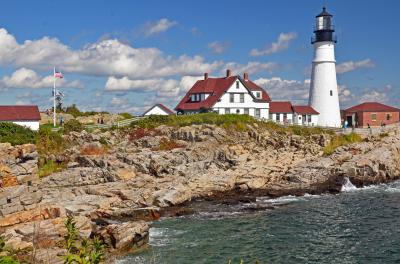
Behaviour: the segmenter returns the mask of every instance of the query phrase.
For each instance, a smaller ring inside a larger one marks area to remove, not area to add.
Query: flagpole
[[[55,66],[53,69],[53,126],[56,127],[56,83],[55,70]]]

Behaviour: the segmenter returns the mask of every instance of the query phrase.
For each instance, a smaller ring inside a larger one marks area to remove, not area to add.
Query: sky
[[[324,5],[333,16],[338,41],[335,48],[341,109],[365,101],[376,101],[400,107],[399,91],[400,77],[398,64],[400,43],[398,11],[400,7],[400,1],[394,0],[377,1],[345,0],[289,0],[269,1],[263,0],[231,1],[219,0],[187,1],[181,0],[157,1],[153,0],[141,1],[73,1],[24,1],[2,1],[2,14],[0,18],[0,104],[37,104],[41,110],[52,107],[53,67],[62,72],[65,78],[56,82],[57,88],[65,95],[63,105],[76,104],[81,110],[94,111],[127,112],[139,115],[157,102],[173,108],[189,88],[207,72],[213,77],[223,77],[228,67],[236,76],[248,72],[251,79],[267,90],[273,101],[289,100],[299,104],[307,104],[313,47],[310,43],[316,16]]]

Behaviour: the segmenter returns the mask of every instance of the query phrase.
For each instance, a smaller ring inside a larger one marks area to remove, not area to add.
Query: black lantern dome
[[[336,43],[337,42],[336,37],[334,34],[334,29],[332,19],[333,16],[329,13],[327,12],[325,7],[324,6],[322,12],[318,15],[316,17],[316,21],[314,33],[315,34],[311,42],[313,44],[316,42],[321,42],[328,41]]]

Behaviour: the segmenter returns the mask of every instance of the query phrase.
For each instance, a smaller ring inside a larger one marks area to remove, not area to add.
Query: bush
[[[329,155],[333,153],[337,148],[341,146],[359,142],[363,141],[362,140],[361,136],[355,133],[350,133],[352,134],[344,135],[336,135],[332,136],[329,144],[323,150],[325,155]]]
[[[37,149],[40,155],[42,156],[46,156],[52,154],[59,154],[63,152],[68,145],[64,140],[61,135],[57,132],[53,132],[50,128],[40,128],[37,138],[36,143]]]
[[[65,123],[63,128],[64,132],[64,133],[68,134],[68,133],[73,131],[78,132],[82,131],[84,128],[83,124],[81,124],[78,120],[74,119],[71,119]]]
[[[56,172],[62,171],[66,166],[65,164],[61,163],[60,164],[55,162],[51,160],[48,160],[43,163],[44,164],[39,163],[39,173],[38,171],[39,177],[44,177]]]
[[[185,146],[183,145],[178,143],[174,140],[172,139],[162,138],[159,144],[158,148],[152,149],[155,150],[168,151],[177,148],[181,148]]]
[[[67,251],[67,255],[63,257],[66,264],[78,263],[93,264],[98,264],[104,262],[104,246],[102,242],[96,237],[94,239],[90,239],[80,238],[76,227],[76,223],[73,217],[69,216],[65,222],[65,226],[67,230],[67,233],[64,238]]]
[[[12,248],[7,245],[6,244],[3,238],[3,237],[0,236],[0,264],[17,264],[21,263],[14,259],[15,255],[15,251]]]
[[[134,117],[134,116],[129,113],[123,112],[125,113],[120,113],[118,114],[124,118],[122,119],[130,119]]]
[[[7,142],[11,143],[13,146],[16,145],[26,144],[31,143],[35,143],[36,139],[37,133],[26,127],[21,126],[10,122],[0,122],[0,142],[4,143]]]
[[[132,122],[130,126],[145,128],[153,128],[157,127],[161,125],[166,125],[175,127],[179,127],[188,126],[196,124],[211,124],[228,127],[233,126],[240,124],[248,124],[257,122],[255,119],[247,115],[239,115],[233,114],[221,115],[214,113],[202,113],[204,114],[185,115],[177,116],[173,115],[167,116],[156,115],[145,118]]]

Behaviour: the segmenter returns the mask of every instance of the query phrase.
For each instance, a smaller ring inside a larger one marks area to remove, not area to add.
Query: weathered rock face
[[[32,186],[25,184],[0,189],[0,226],[14,246],[24,248],[32,246],[32,228],[39,225],[46,230],[40,231],[52,240],[61,242],[64,230],[62,226],[67,215],[73,215],[81,222],[84,236],[98,235],[114,250],[132,250],[145,244],[148,238],[148,225],[143,221],[151,221],[159,218],[163,208],[180,205],[199,197],[211,197],[216,194],[239,191],[251,195],[301,195],[305,193],[339,192],[345,176],[357,185],[377,183],[395,179],[400,176],[400,136],[396,132],[385,138],[371,138],[366,142],[340,147],[330,156],[323,156],[322,150],[329,140],[329,135],[298,136],[258,129],[256,125],[252,126],[246,132],[231,131],[211,125],[196,125],[180,128],[160,127],[150,132],[136,133],[134,138],[130,133],[114,131],[88,133],[84,131],[80,133],[73,132],[64,137],[75,144],[63,154],[69,161],[67,169],[44,178]],[[26,146],[16,152],[10,145],[4,145],[3,149],[8,156],[2,164],[8,167],[2,171],[15,175],[24,175],[21,167],[27,167],[27,171],[36,172],[28,165],[37,161],[37,154],[34,149]],[[58,243],[43,242],[37,248],[37,252],[51,248],[54,255],[64,252]],[[107,151],[83,155],[81,150],[87,146],[104,147]]]

